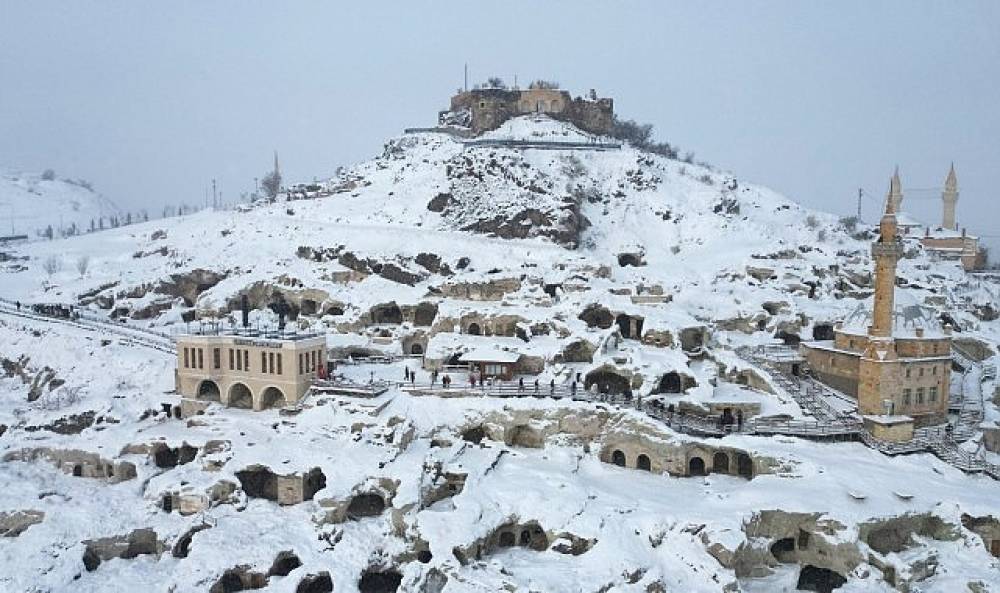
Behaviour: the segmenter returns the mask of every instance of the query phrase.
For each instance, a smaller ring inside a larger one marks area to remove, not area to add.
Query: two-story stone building
[[[305,395],[315,377],[324,375],[326,362],[326,340],[322,334],[290,334],[246,331],[242,333],[195,334],[179,336],[176,341],[177,350],[176,389],[185,398],[203,401],[215,401],[227,406],[259,410],[296,403]]]

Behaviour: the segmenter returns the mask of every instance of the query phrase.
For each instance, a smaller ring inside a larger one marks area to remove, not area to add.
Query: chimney
[[[967,234],[967,230],[964,226],[962,229],[962,237],[965,238]]]
[[[249,327],[249,310],[248,299],[247,295],[242,295],[241,300],[242,324],[244,328]]]

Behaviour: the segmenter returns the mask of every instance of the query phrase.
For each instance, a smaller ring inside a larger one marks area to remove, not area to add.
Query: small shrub
[[[815,229],[819,226],[819,222],[815,215],[810,214],[806,218],[806,226],[810,229]]]
[[[41,176],[41,180],[51,181],[55,179],[56,175],[53,169],[49,168],[44,171]]]

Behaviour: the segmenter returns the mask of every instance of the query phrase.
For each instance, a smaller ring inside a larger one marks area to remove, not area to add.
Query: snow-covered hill
[[[96,228],[102,225],[110,226],[109,219],[122,214],[113,202],[92,190],[87,182],[57,178],[53,175],[37,175],[18,172],[0,171],[0,235],[24,235],[34,237],[46,232],[48,227],[52,228],[53,235],[81,233],[91,228],[91,223]]]
[[[288,592],[330,591],[310,576],[328,572],[336,591],[449,593],[483,591],[771,592],[844,583],[836,591],[1000,591],[1000,568],[973,527],[1000,525],[995,480],[965,474],[930,454],[889,457],[859,444],[746,435],[699,439],[633,409],[592,402],[413,395],[395,386],[373,402],[338,396],[312,396],[294,410],[254,412],[211,406],[205,414],[179,421],[158,410],[174,403],[172,357],[99,330],[15,317],[0,310],[0,447],[5,490],[0,495],[0,527],[18,525],[18,536],[0,539],[0,569],[0,584],[11,590],[233,591],[251,587]],[[406,367],[428,382],[427,364],[474,350],[504,348],[541,362],[529,382],[568,384],[578,374],[612,374],[627,381],[636,397],[705,412],[721,401],[749,402],[771,419],[805,420],[808,413],[736,354],[738,346],[813,339],[872,295],[871,230],[806,208],[735,175],[604,143],[552,119],[516,118],[472,145],[439,133],[409,134],[390,140],[381,154],[308,191],[309,198],[149,222],[62,240],[31,242],[0,249],[0,298],[75,304],[88,313],[166,331],[184,330],[189,319],[234,321],[241,294],[249,297],[253,324],[277,321],[269,306],[284,299],[297,327],[326,331],[332,353],[398,356],[389,364],[345,364],[337,370],[352,381],[400,380]],[[934,262],[908,238],[897,291],[947,317],[958,337],[998,362],[1000,290],[994,281],[969,277],[957,264]],[[284,507],[255,493],[247,471],[300,476],[317,469],[324,479],[310,500]],[[80,458],[136,472],[120,481],[71,475]],[[631,448],[626,468],[615,467],[611,449],[637,444],[654,453],[653,472],[642,471]],[[694,477],[658,470],[698,455],[712,460],[712,476]],[[162,509],[171,492],[204,507],[188,515]],[[752,459],[752,481],[722,470],[723,460]],[[980,386],[978,375],[958,379],[965,390]],[[1000,421],[1000,410],[986,401],[986,420]]]

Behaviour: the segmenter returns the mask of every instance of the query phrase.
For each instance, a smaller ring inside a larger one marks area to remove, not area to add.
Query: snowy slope
[[[137,478],[115,484],[70,475],[42,460],[0,462],[0,513],[29,509],[46,515],[15,538],[0,538],[0,589],[15,591],[207,591],[235,566],[265,574],[279,552],[293,550],[303,564],[288,575],[267,578],[267,591],[294,592],[306,574],[329,571],[338,592],[393,590],[361,587],[364,571],[398,571],[401,592],[452,593],[481,591],[774,592],[794,590],[802,565],[768,561],[769,537],[752,531],[763,512],[816,513],[821,525],[807,535],[829,546],[829,562],[858,558],[839,593],[896,592],[870,557],[886,560],[923,592],[1000,591],[1000,568],[977,535],[962,527],[963,515],[999,518],[996,480],[962,473],[932,455],[886,457],[858,443],[817,443],[792,438],[731,435],[718,440],[688,437],[635,411],[599,404],[533,399],[413,396],[394,387],[372,405],[341,397],[312,397],[294,413],[212,408],[203,416],[181,421],[156,412],[162,403],[176,403],[171,357],[98,332],[0,314],[0,426],[0,458],[30,448],[83,451],[136,464]],[[381,154],[323,183],[323,197],[166,219],[61,240],[33,242],[0,249],[0,297],[28,302],[67,302],[93,313],[167,331],[183,329],[183,318],[229,319],[241,293],[251,298],[253,323],[274,323],[267,305],[280,295],[294,306],[297,326],[327,330],[330,348],[359,347],[401,355],[403,340],[425,337],[427,357],[503,346],[546,361],[542,385],[609,365],[642,379],[636,395],[650,397],[664,373],[676,370],[697,383],[679,397],[698,407],[721,400],[757,402],[766,416],[803,417],[794,400],[737,383],[733,373],[747,367],[732,350],[790,335],[810,340],[816,327],[843,319],[871,295],[870,236],[729,173],[634,151],[504,147],[503,141],[590,142],[589,136],[549,119],[518,118],[486,136],[495,145],[470,147],[444,134],[420,133],[391,139]],[[898,291],[951,317],[962,333],[997,351],[1000,323],[982,311],[1000,309],[996,282],[968,277],[958,265],[935,262],[908,240]],[[708,447],[745,451],[772,469],[749,480],[727,475],[687,478],[617,467],[599,458],[610,444],[631,437],[662,447]],[[257,464],[286,475],[319,467],[327,480],[312,500],[289,506],[247,496],[236,473]],[[94,571],[83,570],[84,541],[119,535],[151,528],[167,551],[105,561]],[[946,527],[923,530],[898,551],[874,552],[860,535],[867,525],[906,515]],[[503,525],[534,523],[554,536],[552,548],[488,548],[489,539]],[[668,343],[615,338],[619,326],[597,327],[581,317],[595,308],[643,319],[643,331],[670,336]],[[160,510],[163,493],[225,491],[228,483],[236,489],[191,517]],[[338,504],[370,491],[387,494],[388,508],[377,516],[344,521],[331,519]],[[399,380],[418,360],[340,367],[351,380]],[[372,322],[380,304],[433,307],[433,323]],[[192,462],[162,469],[142,447],[158,443],[200,449]],[[462,492],[428,503],[427,493],[439,470],[467,475]],[[472,336],[462,329],[469,318],[514,320],[516,335]],[[680,342],[689,330],[704,331],[706,357],[689,357]],[[591,362],[565,362],[561,357],[581,340],[596,348]],[[33,378],[51,372],[62,381],[27,401]],[[94,421],[77,432],[56,430],[63,421],[91,413]],[[184,557],[169,552],[190,529],[201,526]],[[478,445],[462,437],[473,426],[488,433]],[[43,264],[54,257],[64,264],[50,276]],[[987,402],[986,419],[1000,418],[1000,410]],[[488,285],[499,291],[484,299],[476,290]],[[544,435],[525,444],[513,435]],[[83,274],[72,264],[90,258]]]
[[[74,224],[81,233],[90,228],[91,222],[99,226],[99,218],[104,217],[106,226],[108,217],[121,215],[119,208],[113,202],[85,186],[83,182],[57,178],[48,180],[39,175],[18,172],[0,171],[0,234],[24,235],[35,236],[51,226],[56,235],[61,230],[68,232]]]

